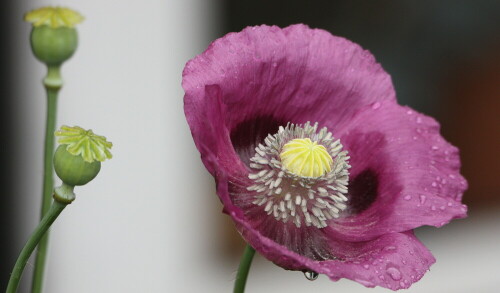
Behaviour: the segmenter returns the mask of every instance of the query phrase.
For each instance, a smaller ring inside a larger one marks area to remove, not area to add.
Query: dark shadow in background
[[[12,159],[13,147],[11,138],[13,134],[12,115],[13,111],[12,90],[12,85],[14,81],[12,74],[12,49],[9,45],[9,40],[14,37],[13,32],[9,33],[9,28],[11,28],[11,21],[12,15],[9,15],[12,6],[11,1],[0,1],[0,26],[2,30],[0,45],[0,131],[1,135],[0,146],[0,184],[1,188],[0,203],[0,291],[5,290],[12,267],[15,261],[16,253],[18,248],[13,247],[15,235],[14,234],[14,213],[13,204],[15,196],[13,193],[13,180],[11,171],[13,167],[14,157]]]
[[[325,29],[334,34],[351,40],[372,52],[376,58],[391,75],[401,104],[407,104],[428,114],[436,115],[441,105],[436,97],[440,94],[435,82],[439,77],[448,73],[450,65],[462,58],[469,58],[482,53],[479,48],[487,47],[498,40],[500,12],[500,1],[493,0],[465,1],[450,0],[432,1],[403,1],[393,0],[371,1],[356,0],[346,1],[324,0],[307,1],[301,0],[276,1],[262,0],[247,0],[239,1],[225,0],[226,14],[224,32],[239,31],[246,26],[263,24],[276,25],[282,27],[297,23],[307,24],[311,27]]]

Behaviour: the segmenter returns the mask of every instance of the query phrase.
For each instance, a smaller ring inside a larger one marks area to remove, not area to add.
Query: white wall
[[[80,44],[76,54],[63,68],[64,86],[60,93],[58,124],[78,125],[106,136],[114,143],[112,160],[105,162],[98,177],[86,186],[76,189],[77,200],[66,209],[53,227],[45,292],[168,292],[186,292],[203,291],[207,283],[212,283],[211,289],[218,291],[231,285],[230,278],[235,265],[221,266],[210,251],[213,241],[214,214],[219,214],[220,206],[214,194],[213,180],[203,168],[183,114],[183,92],[181,86],[181,72],[187,60],[202,52],[214,37],[214,30],[218,27],[217,1],[197,0],[178,0],[112,1],[92,0],[36,1],[19,1],[15,12],[19,17],[19,22],[14,24],[19,36],[16,42],[18,64],[22,64],[17,73],[18,117],[16,121],[20,135],[17,143],[23,146],[18,155],[23,155],[17,177],[25,177],[19,188],[19,221],[23,223],[26,237],[37,223],[41,182],[43,134],[44,130],[45,98],[41,81],[45,69],[30,53],[28,40],[30,26],[20,20],[24,12],[47,4],[68,6],[81,12],[87,19],[79,26]],[[26,291],[33,263],[29,263],[23,280]],[[211,282],[228,279],[227,284]]]

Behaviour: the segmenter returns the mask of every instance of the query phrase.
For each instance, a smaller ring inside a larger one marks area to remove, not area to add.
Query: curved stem
[[[54,202],[48,211],[32,234],[24,247],[21,252],[16,262],[10,277],[6,293],[14,293],[16,292],[24,269],[29,258],[33,251],[44,235],[62,211],[67,205],[67,204],[54,201]]]
[[[41,218],[43,218],[50,208],[52,200],[53,184],[53,164],[54,142],[54,137],[56,118],[57,99],[59,90],[62,86],[62,80],[60,74],[60,66],[49,66],[47,74],[43,81],[47,94],[47,110],[45,135],[44,158],[44,170],[43,189],[41,211]],[[34,272],[32,284],[32,293],[40,293],[42,290],[48,243],[49,234],[47,233],[41,240],[38,246],[38,250],[36,255]]]
[[[234,287],[234,293],[243,293],[245,289],[246,282],[255,251],[251,246],[247,244],[245,248],[244,252],[241,258],[240,263],[237,274]]]

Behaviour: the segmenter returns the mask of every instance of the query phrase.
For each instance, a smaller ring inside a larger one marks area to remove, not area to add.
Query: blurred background
[[[153,0],[133,1],[21,0],[1,2],[0,17],[3,30],[0,48],[1,160],[3,193],[0,199],[0,290],[4,290],[11,270],[19,251],[38,222],[40,198],[45,110],[45,96],[41,81],[46,69],[32,56],[29,46],[30,25],[21,21],[24,12],[45,5],[68,6],[81,12],[87,19],[78,28],[81,43],[74,57],[63,66],[64,86],[60,93],[58,124],[79,125],[106,136],[114,143],[114,159],[103,164],[101,174],[90,184],[76,190],[77,200],[65,210],[52,229],[45,292],[230,292],[244,244],[227,216],[221,213],[222,208],[215,194],[213,179],[204,169],[185,122],[182,105],[181,73],[186,61],[201,53],[212,40],[250,25],[265,24],[284,26],[295,23],[304,23],[347,38],[370,50],[392,77],[400,103],[437,118],[441,123],[443,136],[461,149],[462,171],[471,186],[463,198],[470,210],[468,219],[456,221],[440,229],[423,227],[416,233],[437,258],[437,262],[420,282],[413,285],[407,292],[498,292],[500,252],[500,156],[500,1],[396,1],[307,1]],[[301,292],[308,290],[339,292],[390,292],[384,288],[368,289],[352,281],[331,282],[324,276],[311,283],[298,272],[287,272],[257,255],[250,273],[247,292]],[[20,292],[28,292],[33,265],[30,261],[25,272]]]

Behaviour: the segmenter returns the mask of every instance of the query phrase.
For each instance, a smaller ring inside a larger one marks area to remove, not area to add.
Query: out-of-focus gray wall
[[[12,50],[13,66],[10,73],[15,79],[13,97],[15,115],[11,117],[15,126],[15,168],[16,188],[14,221],[18,224],[6,228],[19,234],[8,242],[14,243],[16,256],[38,221],[40,199],[45,109],[45,94],[41,82],[46,68],[31,55],[29,44],[30,25],[22,21],[23,14],[29,10],[50,4],[70,7],[82,13],[86,19],[78,28],[79,42],[77,53],[61,68],[65,84],[60,92],[57,125],[78,125],[106,136],[114,143],[112,160],[104,162],[98,177],[87,186],[76,188],[77,199],[63,213],[52,228],[45,292],[200,292],[214,279],[230,278],[233,265],[224,271],[212,269],[219,266],[210,249],[213,235],[208,232],[214,225],[210,216],[220,211],[215,199],[213,182],[203,167],[193,143],[183,112],[183,93],[180,83],[185,62],[203,50],[214,36],[220,18],[216,1],[192,0],[100,1],[96,0],[32,1],[18,1],[10,8],[12,39],[8,45]],[[28,292],[33,265],[30,261],[23,277],[21,292]],[[185,271],[197,275],[196,282],[187,281]],[[1,262],[11,269],[14,262],[12,256],[8,262]]]

